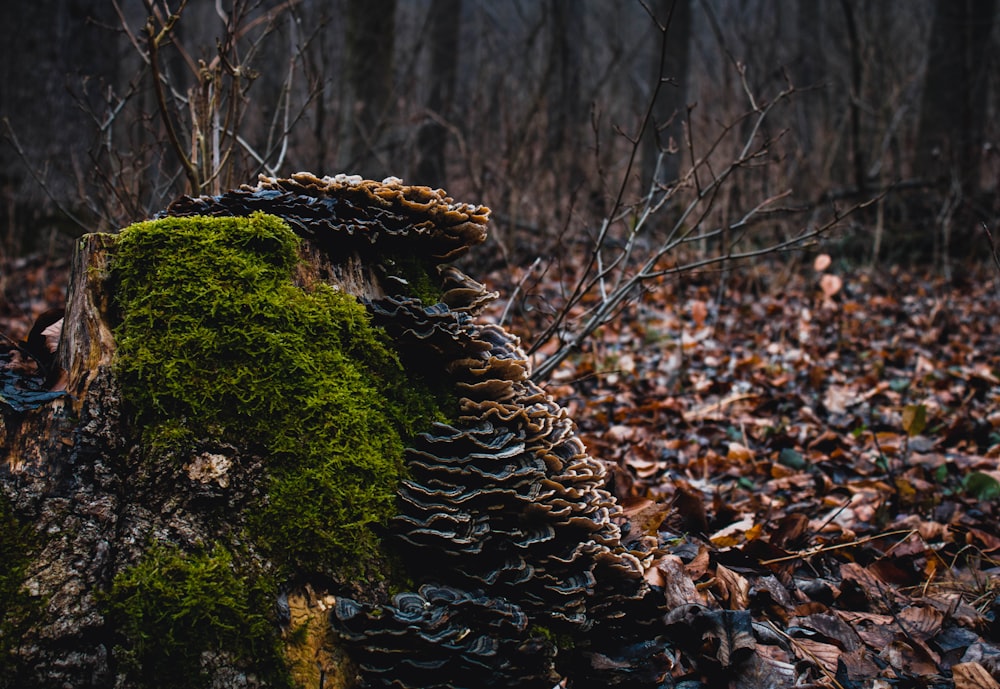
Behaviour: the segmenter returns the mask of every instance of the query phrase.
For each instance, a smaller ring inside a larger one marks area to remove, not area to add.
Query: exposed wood
[[[72,396],[72,408],[78,414],[86,399],[90,385],[96,376],[106,371],[111,364],[115,348],[114,337],[111,331],[114,310],[107,284],[110,257],[109,250],[114,241],[114,234],[89,234],[79,239],[73,266],[64,326],[57,356],[58,363],[67,373],[66,389]]]

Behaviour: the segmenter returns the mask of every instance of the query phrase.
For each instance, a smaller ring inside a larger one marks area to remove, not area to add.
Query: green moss
[[[386,291],[390,293],[402,293],[408,296],[417,297],[426,305],[431,305],[440,301],[443,295],[440,285],[435,264],[431,260],[415,255],[406,256],[396,254],[383,258],[381,262],[385,267],[388,275],[395,279],[387,280]]]
[[[440,418],[454,399],[444,383],[430,384],[405,371],[384,332],[374,327],[358,300],[325,284],[303,289],[292,281],[299,259],[299,239],[281,219],[260,214],[245,218],[173,218],[135,224],[118,235],[111,260],[121,321],[116,330],[116,374],[150,462],[176,461],[194,441],[206,438],[231,443],[267,458],[266,496],[232,519],[247,526],[231,541],[191,554],[163,545],[153,546],[139,563],[117,576],[103,606],[124,640],[117,653],[134,681],[144,686],[193,687],[204,685],[203,652],[219,652],[254,671],[274,687],[290,684],[271,610],[277,586],[250,557],[234,557],[236,538],[270,557],[283,576],[383,577],[391,561],[382,551],[377,531],[395,512],[395,495],[403,473],[404,441]]]
[[[543,639],[553,646],[559,649],[571,649],[575,647],[575,640],[572,636],[562,633],[557,633],[548,627],[540,625],[532,625],[529,630],[529,635],[535,637],[539,637]]]
[[[202,664],[204,652],[222,654],[230,661],[251,671],[270,686],[281,687],[292,686],[271,620],[262,612],[271,609],[274,584],[265,578],[247,577],[245,567],[238,568],[231,553],[221,545],[192,554],[186,554],[175,548],[153,544],[139,563],[116,576],[106,600],[109,622],[125,637],[127,651],[120,649],[118,655],[130,680],[140,686],[161,689],[191,689],[206,685],[209,679]]]
[[[267,499],[249,513],[251,538],[289,571],[330,574],[339,577],[376,574],[382,564],[376,529],[395,513],[395,493],[403,474],[403,440],[442,416],[435,396],[406,374],[383,331],[373,327],[364,308],[355,298],[322,284],[307,290],[292,283],[299,240],[283,221],[275,217],[257,214],[248,218],[172,218],[135,224],[121,233],[112,263],[123,320],[117,330],[117,374],[152,453],[205,436],[263,449],[269,459],[270,486]]]
[[[6,498],[0,494],[0,687],[10,686],[5,682],[14,672],[14,661],[12,653],[20,642],[32,616],[36,614],[41,605],[39,600],[30,596],[23,587],[27,566],[38,544],[34,530],[15,516]]]

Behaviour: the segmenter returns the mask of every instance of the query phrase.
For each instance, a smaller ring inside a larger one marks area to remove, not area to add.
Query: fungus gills
[[[319,178],[307,173],[298,173],[287,179],[262,177],[256,186],[245,186],[216,197],[182,197],[167,209],[166,214],[173,216],[201,215],[246,216],[258,211],[281,217],[302,237],[329,251],[341,253],[349,249],[368,255],[376,244],[379,257],[397,251],[404,257],[413,253],[442,262],[456,258],[486,238],[485,222],[489,211],[485,207],[455,202],[442,191],[419,186],[405,186],[395,177],[379,182],[346,175]]]
[[[259,184],[216,197],[184,198],[167,209],[170,215],[248,215],[258,210],[278,216],[336,263],[347,250],[376,258],[387,255],[427,257],[428,275],[438,282],[434,303],[412,289],[413,279],[388,269],[379,293],[365,300],[374,322],[386,330],[404,362],[418,362],[424,371],[440,371],[458,402],[455,417],[417,436],[404,455],[408,478],[401,483],[392,531],[410,577],[420,585],[419,591],[397,594],[390,605],[376,606],[339,597],[329,622],[361,666],[367,687],[550,687],[566,676],[574,687],[669,686],[668,655],[653,626],[662,615],[660,594],[644,580],[644,553],[631,552],[622,543],[618,524],[623,512],[605,486],[605,467],[586,452],[566,411],[529,379],[529,366],[516,338],[497,326],[476,321],[477,313],[497,295],[452,266],[443,265],[485,239],[486,208],[453,202],[439,190],[406,186],[393,177],[381,183],[344,176],[320,178],[300,173],[289,179],[262,178]]]
[[[494,325],[478,323],[465,308],[443,309],[441,304],[426,308],[417,300],[385,298],[371,304],[374,320],[404,347],[440,359],[460,398],[460,413],[453,424],[438,424],[417,438],[404,455],[410,477],[402,483],[394,529],[411,577],[464,592],[476,592],[482,603],[499,598],[524,612],[530,623],[517,639],[522,646],[558,641],[549,678],[532,675],[538,686],[551,686],[551,677],[570,677],[573,687],[662,686],[669,667],[664,648],[651,629],[659,613],[658,593],[645,584],[642,554],[630,552],[621,544],[619,505],[605,489],[605,467],[586,452],[567,413],[528,377],[528,365],[515,337]],[[495,686],[537,686],[524,677],[494,672]],[[392,654],[386,654],[379,674],[385,687],[393,681]],[[490,639],[490,630],[480,626],[472,631]],[[345,625],[337,608],[333,625]],[[455,681],[445,687],[476,686]]]

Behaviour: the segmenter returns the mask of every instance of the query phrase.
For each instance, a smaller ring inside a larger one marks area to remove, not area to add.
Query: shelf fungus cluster
[[[488,211],[485,207],[456,202],[439,189],[405,185],[394,177],[379,182],[349,175],[320,178],[308,173],[298,173],[287,179],[261,177],[256,186],[245,185],[220,196],[184,197],[174,202],[164,213],[170,216],[209,215],[222,216],[245,216],[258,211],[283,218],[298,234],[323,250],[340,253],[351,249],[368,256],[367,249],[377,246],[380,253],[399,250],[412,251],[438,261],[452,260],[486,238],[485,225]]]
[[[478,592],[483,604],[498,597],[523,611],[530,622],[518,638],[524,646],[544,635],[553,649],[551,675],[531,684],[524,677],[494,675],[497,686],[552,686],[552,678],[569,677],[574,687],[661,686],[669,664],[662,645],[653,641],[651,630],[658,612],[657,594],[645,584],[641,559],[622,546],[619,527],[620,507],[605,489],[605,467],[587,453],[566,411],[528,378],[528,365],[515,337],[495,325],[480,323],[474,317],[478,301],[469,290],[468,301],[426,306],[411,298],[386,297],[370,304],[376,321],[424,360],[433,359],[453,381],[461,410],[452,424],[438,424],[417,438],[407,452],[408,478],[399,489],[400,513],[394,521],[394,531],[413,577],[465,592]],[[371,623],[395,609],[389,606],[367,612]],[[489,637],[490,630],[481,626],[469,632]],[[378,670],[391,677],[390,664]]]
[[[389,333],[405,362],[446,379],[458,402],[456,415],[447,423],[438,423],[414,439],[405,455],[408,477],[398,489],[399,512],[390,526],[389,544],[398,550],[419,591],[401,593],[382,606],[339,597],[329,616],[334,631],[353,654],[369,687],[552,687],[565,677],[572,687],[661,687],[669,684],[669,655],[655,630],[663,612],[658,594],[644,579],[643,554],[630,551],[620,539],[621,509],[605,486],[605,467],[586,452],[566,411],[529,378],[529,365],[516,337],[476,316],[496,295],[448,263],[485,238],[486,208],[455,202],[439,190],[408,186],[393,178],[378,183],[345,176],[319,178],[304,173],[288,179],[262,178],[259,184],[216,197],[184,198],[169,208],[167,214],[244,215],[260,211],[281,217],[335,265],[352,252],[418,255],[429,261],[435,283],[432,300],[409,289],[413,281],[377,279],[378,287],[359,295],[375,321]]]

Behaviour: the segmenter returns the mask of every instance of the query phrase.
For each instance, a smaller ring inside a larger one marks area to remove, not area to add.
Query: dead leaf
[[[912,437],[920,434],[926,426],[927,410],[926,406],[922,404],[911,404],[904,407],[902,413],[902,425],[907,434]]]
[[[756,647],[752,619],[748,610],[713,610],[700,605],[683,605],[668,611],[664,618],[664,623],[673,633],[687,635],[689,641],[695,641],[699,638],[709,642],[709,647],[715,649],[715,657],[723,667],[730,667],[745,661],[751,657]]]
[[[729,609],[734,610],[745,610],[749,604],[749,594],[750,586],[748,580],[738,573],[722,565],[717,565],[716,575],[723,600],[727,602]]]
[[[667,502],[658,502],[647,499],[641,499],[626,505],[623,509],[624,514],[630,526],[630,536],[655,536],[671,508]]]
[[[753,460],[755,456],[754,452],[749,448],[737,442],[730,442],[728,446],[727,459],[737,462],[748,462]]]
[[[63,324],[63,320],[62,318],[45,328],[42,332],[47,350],[51,353],[55,353],[60,342],[61,335]]]
[[[687,574],[692,580],[696,581],[702,578],[707,572],[711,563],[710,553],[707,547],[701,546],[694,558],[684,566]]]
[[[701,329],[707,319],[708,311],[707,304],[702,300],[694,300],[691,304],[691,317],[694,324],[697,329]]]
[[[678,557],[671,555],[666,555],[657,559],[645,573],[646,580],[652,585],[662,587],[665,607],[670,609],[689,604],[703,604],[702,598],[685,568],[684,564]]]
[[[955,689],[1000,689],[1000,685],[979,663],[973,662],[955,664],[951,669],[955,685]]]
[[[829,300],[841,290],[843,282],[839,276],[831,274],[823,274],[820,279],[820,288],[823,293],[825,298]]]
[[[928,640],[940,632],[945,615],[940,611],[928,605],[912,605],[901,610],[897,615],[899,621],[906,629],[907,633],[921,640]]]
[[[793,643],[800,657],[808,659],[824,667],[831,674],[836,673],[838,662],[841,658],[843,651],[834,644],[822,642],[806,638],[794,638]]]
[[[756,516],[752,515],[743,515],[741,519],[732,523],[716,532],[711,535],[711,542],[717,546],[722,547],[737,545],[756,524]]]
[[[909,675],[936,675],[939,670],[939,661],[926,645],[912,641],[901,634],[880,651],[880,657],[887,661],[897,670]]]
[[[769,656],[765,650],[773,647],[757,646],[755,653],[739,666],[739,674],[737,682],[733,685],[736,689],[773,689],[777,687],[789,687],[795,685],[798,674],[796,666],[791,663]]]
[[[824,253],[816,256],[813,266],[814,270],[821,273],[827,269],[831,264],[832,260],[829,254]]]

